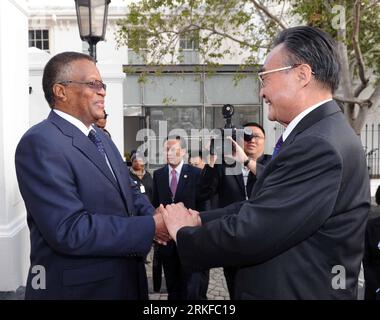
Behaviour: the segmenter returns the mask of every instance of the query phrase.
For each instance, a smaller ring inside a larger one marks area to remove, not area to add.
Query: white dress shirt
[[[283,141],[287,140],[286,139],[297,125],[305,116],[318,107],[327,102],[332,100],[333,99],[328,99],[323,101],[322,101],[306,109],[295,117],[289,124],[282,135]]]
[[[175,167],[177,181],[177,185],[178,185],[180,177],[180,174],[184,163],[183,159],[176,168]],[[172,172],[173,169],[170,165],[168,166],[169,170],[169,186],[171,185],[172,175],[171,171]]]
[[[93,126],[86,127],[85,124],[78,119],[64,112],[59,110],[53,109],[54,112],[64,119],[69,122],[80,130],[84,135],[88,137],[89,132],[92,130],[94,130]],[[111,172],[115,179],[116,180],[115,174],[114,173],[107,156],[105,153],[105,156],[106,162]]]

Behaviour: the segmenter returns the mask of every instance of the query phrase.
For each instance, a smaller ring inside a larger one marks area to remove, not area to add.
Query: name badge
[[[141,193],[145,193],[146,191],[144,185],[140,185],[140,191]]]

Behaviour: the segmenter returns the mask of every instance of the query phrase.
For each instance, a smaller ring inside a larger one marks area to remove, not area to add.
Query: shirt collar
[[[333,99],[328,99],[323,101],[322,101],[306,109],[296,116],[289,124],[282,135],[283,141],[287,140],[286,139],[297,125],[305,116],[318,107],[327,102],[332,100]]]
[[[83,122],[69,114],[66,113],[60,110],[54,109],[53,110],[54,112],[64,119],[69,122],[80,130],[84,135],[88,136],[89,132],[94,128],[91,126],[89,128],[85,126]]]
[[[179,175],[182,169],[184,162],[184,160],[182,159],[178,166],[175,169],[175,170],[177,174],[178,175]],[[169,165],[169,173],[170,175],[173,168]]]

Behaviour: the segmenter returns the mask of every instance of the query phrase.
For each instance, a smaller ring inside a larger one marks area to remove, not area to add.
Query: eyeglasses
[[[88,86],[90,88],[94,90],[98,91],[102,89],[106,90],[107,85],[101,81],[97,80],[88,81],[88,82],[75,81],[71,80],[66,80],[68,81],[62,81],[57,83],[63,85],[73,83],[80,84],[84,84]]]
[[[107,118],[109,114],[105,113],[104,114],[104,119],[108,119]]]
[[[259,72],[258,75],[261,85],[263,88],[265,85],[265,80],[263,77],[263,76],[271,73],[283,71],[292,69],[297,67],[303,64],[292,64],[294,65],[279,68],[265,71]],[[312,71],[311,73],[314,75],[316,74]]]
[[[264,139],[264,137],[257,135],[253,135],[252,138],[253,139],[257,140]]]

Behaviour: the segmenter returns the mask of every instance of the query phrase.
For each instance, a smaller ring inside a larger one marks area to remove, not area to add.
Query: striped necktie
[[[98,151],[104,156],[106,155],[105,151],[104,146],[100,138],[96,132],[95,130],[91,130],[88,135],[88,138],[94,143],[97,148]]]
[[[274,159],[278,153],[283,143],[283,139],[282,135],[281,135],[276,144],[272,155],[272,159]]]

